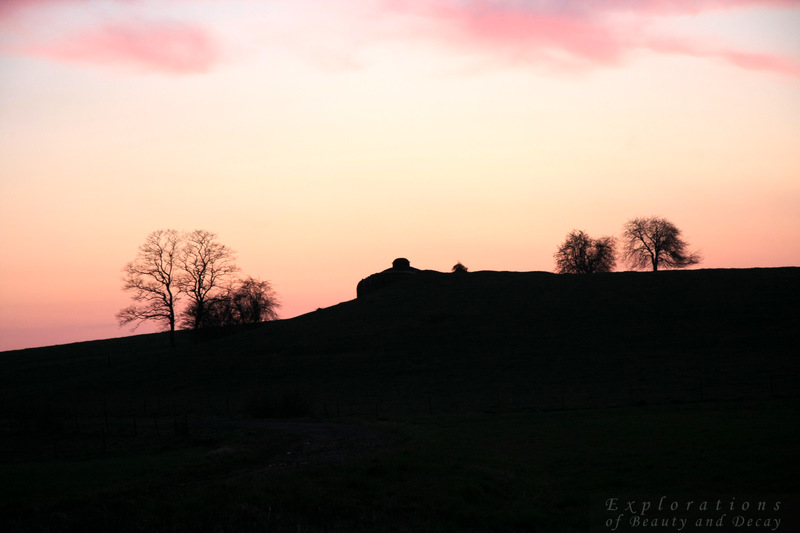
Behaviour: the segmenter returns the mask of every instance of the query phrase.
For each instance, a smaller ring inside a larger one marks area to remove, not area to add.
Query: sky
[[[800,266],[800,0],[170,0],[0,0],[0,350],[131,335],[131,326],[119,327],[114,315],[131,301],[122,288],[122,271],[151,231],[205,229],[235,251],[243,274],[270,281],[283,302],[279,314],[285,319],[354,298],[357,281],[405,256],[417,268],[447,271],[459,260],[471,270],[553,271],[555,250],[573,228],[598,236],[619,236],[627,219],[657,215],[672,221],[704,259],[700,269]],[[156,331],[145,324],[136,333]]]

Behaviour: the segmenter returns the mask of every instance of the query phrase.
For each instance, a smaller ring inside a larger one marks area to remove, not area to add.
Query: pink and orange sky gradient
[[[800,266],[800,0],[169,0],[0,0],[0,350],[129,335],[130,327],[118,328],[114,316],[130,299],[121,289],[121,271],[150,231],[207,229],[236,251],[242,272],[271,281],[283,301],[281,316],[286,318],[355,298],[356,282],[403,256],[416,267],[447,271],[459,260],[472,270],[553,271],[553,252],[572,228],[594,235],[619,235],[626,220],[639,216],[665,216],[683,230],[685,238],[704,255],[703,268]]]

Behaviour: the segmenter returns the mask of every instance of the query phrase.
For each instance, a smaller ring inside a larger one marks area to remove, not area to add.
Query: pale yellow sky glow
[[[404,255],[417,267],[446,271],[459,260],[473,270],[553,271],[553,252],[572,228],[594,236],[619,234],[630,217],[658,215],[672,220],[704,257],[702,268],[800,266],[800,39],[786,28],[800,26],[800,2],[741,0],[705,2],[703,9],[690,9],[687,2],[536,2],[497,0],[411,2],[380,0],[325,2],[178,0],[174,2],[99,0],[17,0],[0,7],[0,311],[0,350],[125,335],[113,317],[129,300],[121,288],[121,271],[150,231],[163,228],[211,230],[236,251],[243,272],[272,282],[284,303],[280,316],[289,317],[354,298],[356,282]]]

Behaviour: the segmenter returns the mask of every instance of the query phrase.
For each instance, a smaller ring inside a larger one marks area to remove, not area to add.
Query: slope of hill
[[[247,328],[180,333],[174,350],[162,334],[1,353],[0,363],[0,528],[4,531],[585,531],[613,519],[602,504],[623,492],[638,500],[655,493],[688,499],[775,495],[785,511],[769,515],[795,531],[800,503],[790,494],[796,486],[800,365],[796,353],[800,268],[570,275],[484,271],[462,275],[423,272],[359,298],[303,316]],[[303,421],[261,420],[276,417],[310,417]]]
[[[619,273],[578,276],[531,272],[478,272],[462,275],[423,272],[367,296],[299,317],[236,330],[180,334],[177,348],[171,350],[161,334],[0,353],[0,376],[5,416],[37,404],[79,409],[99,399],[123,411],[144,402],[168,398],[190,412],[246,411],[281,397],[293,397],[307,414],[343,413],[402,412],[437,409],[456,411],[604,406],[644,402],[664,402],[790,394],[799,389],[800,363],[794,353],[800,310],[796,304],[800,288],[800,268],[680,271],[652,273]]]

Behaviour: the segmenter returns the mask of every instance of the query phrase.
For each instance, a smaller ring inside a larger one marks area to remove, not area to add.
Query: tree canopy
[[[252,277],[241,279],[234,277],[240,269],[234,264],[235,252],[217,240],[216,234],[201,229],[186,233],[168,229],[153,231],[140,248],[135,259],[124,267],[123,290],[131,292],[134,303],[120,311],[116,316],[121,326],[135,322],[137,327],[146,320],[156,322],[172,333],[171,338],[173,343],[177,317],[181,317],[181,326],[193,329],[215,326],[254,323],[277,318],[278,299],[269,283]],[[177,305],[186,296],[187,303],[179,311]]]
[[[673,224],[664,218],[652,217],[631,219],[625,224],[623,234],[623,256],[627,264],[634,269],[645,269],[650,268],[654,271],[661,269],[674,269],[685,268],[699,263],[701,259],[699,252],[688,252],[688,243],[682,239],[680,230]]]
[[[140,246],[136,257],[124,267],[123,290],[131,292],[134,303],[120,311],[116,316],[121,326],[136,322],[134,329],[147,320],[159,323],[174,335],[176,320],[176,305],[179,300],[180,288],[179,255],[181,251],[181,237],[179,232],[171,229],[155,231],[148,235],[144,244]]]
[[[586,274],[601,272],[609,272],[613,270],[616,264],[615,241],[613,237],[606,236],[594,239],[584,232],[579,230],[573,230],[568,234],[566,239],[559,247],[554,256],[556,263],[556,273],[563,273]]]
[[[183,315],[184,324],[193,329],[199,329],[204,323],[204,317],[209,303],[219,296],[224,284],[239,268],[234,264],[235,252],[223,244],[217,241],[216,234],[203,230],[196,230],[184,235],[184,244],[181,250],[180,263],[183,272],[180,285],[182,291],[189,296],[191,303]]]

